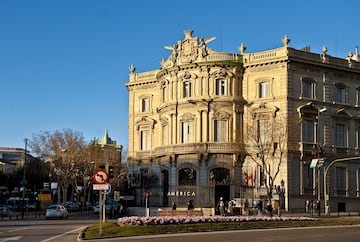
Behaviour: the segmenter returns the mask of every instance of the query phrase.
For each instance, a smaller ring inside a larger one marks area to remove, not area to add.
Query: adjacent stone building
[[[129,130],[128,153],[129,185],[133,191],[137,205],[144,205],[147,197],[151,206],[166,207],[175,201],[180,206],[185,206],[191,199],[196,207],[215,207],[221,196],[227,201],[236,198],[238,202],[248,200],[251,207],[260,199],[269,199],[269,192],[284,210],[304,211],[306,200],[320,200],[320,204],[324,205],[324,168],[334,159],[358,156],[360,144],[360,66],[357,51],[344,59],[329,56],[325,46],[321,54],[311,53],[309,47],[299,50],[289,47],[289,37],[282,38],[283,46],[276,49],[253,53],[245,53],[246,48],[243,43],[239,47],[239,53],[226,53],[213,51],[207,45],[216,38],[201,39],[192,35],[193,31],[184,31],[185,38],[166,48],[172,51],[169,58],[162,60],[158,70],[135,74],[135,67],[131,66],[129,80],[126,84],[129,92]],[[335,163],[329,171],[326,181],[329,204],[332,208],[349,211],[360,210],[360,160],[354,160]]]

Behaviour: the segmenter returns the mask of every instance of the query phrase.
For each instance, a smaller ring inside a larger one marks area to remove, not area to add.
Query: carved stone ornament
[[[164,68],[171,67],[177,65],[192,63],[200,59],[201,60],[205,58],[208,54],[207,44],[215,39],[215,37],[203,39],[199,39],[198,37],[192,37],[193,31],[191,30],[184,30],[185,39],[181,41],[178,41],[178,43],[171,46],[165,46],[164,48],[172,51],[172,53],[166,61],[162,60],[161,63],[161,67]]]

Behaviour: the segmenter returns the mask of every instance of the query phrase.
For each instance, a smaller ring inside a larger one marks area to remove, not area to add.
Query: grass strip
[[[84,231],[82,235],[82,239],[108,238],[111,237],[123,237],[145,235],[160,234],[175,233],[198,232],[220,231],[233,230],[259,229],[274,228],[295,227],[316,226],[345,225],[351,225],[360,224],[360,219],[356,218],[352,219],[339,219],[335,218],[327,219],[320,219],[313,221],[255,221],[233,222],[207,223],[181,224],[155,225],[127,226],[120,226],[116,223],[102,223],[102,235],[100,235],[99,224],[95,224],[88,227]]]

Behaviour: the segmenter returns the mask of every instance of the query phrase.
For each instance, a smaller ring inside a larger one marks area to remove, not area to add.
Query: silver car
[[[46,219],[54,218],[65,219],[67,219],[69,215],[69,214],[67,210],[64,206],[60,205],[50,205],[46,210],[46,215],[45,213]]]

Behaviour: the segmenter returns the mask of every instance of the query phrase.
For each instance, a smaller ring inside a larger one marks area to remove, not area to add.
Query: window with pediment
[[[181,143],[190,143],[194,142],[194,121],[195,121],[194,117],[191,113],[187,113],[182,116],[180,121],[181,125]]]
[[[214,142],[228,142],[229,140],[229,124],[230,116],[228,113],[224,112],[217,112],[214,117]]]
[[[336,146],[340,148],[344,148],[348,146],[348,144],[349,122],[352,117],[352,115],[343,108],[337,111],[333,116],[334,120],[335,120],[334,129],[334,138],[335,138],[334,142]]]
[[[151,131],[149,130],[141,130],[140,133],[140,150],[150,150],[151,146]]]
[[[264,144],[269,142],[269,140],[272,135],[269,123],[270,122],[269,117],[268,115],[261,115],[261,116],[257,121],[257,126],[258,134],[257,132],[259,142]]]
[[[318,115],[319,111],[317,107],[312,103],[303,106],[298,109],[299,114],[301,118],[301,142],[310,143],[316,143],[317,132],[316,127],[318,120]]]
[[[151,148],[152,135],[155,123],[155,120],[152,119],[148,117],[142,117],[142,118],[136,121],[136,128],[138,136],[138,149],[144,151],[150,150]]]
[[[303,142],[316,143],[315,140],[315,124],[313,120],[308,120],[304,119],[306,120],[302,120],[302,140]]]

